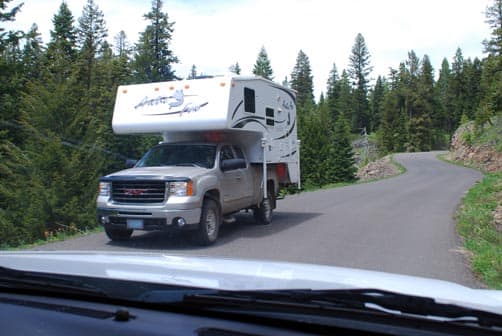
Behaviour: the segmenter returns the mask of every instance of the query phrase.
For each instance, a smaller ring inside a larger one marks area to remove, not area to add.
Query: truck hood
[[[403,294],[433,298],[439,303],[457,304],[463,306],[502,314],[502,291],[474,289],[450,282],[424,278],[348,268],[295,263],[206,257],[198,257],[152,253],[78,252],[0,252],[0,266],[19,270],[102,278],[108,278],[204,288],[230,290],[259,290],[302,289],[325,290],[369,288],[385,290]]]
[[[207,173],[208,169],[200,167],[172,166],[163,166],[161,167],[147,167],[133,168],[127,169],[110,174],[106,176],[106,178],[127,177],[138,177],[158,178],[162,179],[166,177],[189,178],[193,178],[203,174]]]

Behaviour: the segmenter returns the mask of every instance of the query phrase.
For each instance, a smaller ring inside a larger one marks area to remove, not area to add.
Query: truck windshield
[[[214,166],[216,151],[216,145],[192,144],[164,144],[151,148],[138,163],[136,167],[176,166],[193,166],[207,168],[211,168]]]

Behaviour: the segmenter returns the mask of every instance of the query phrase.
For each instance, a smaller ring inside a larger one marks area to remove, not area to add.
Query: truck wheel
[[[205,199],[202,207],[201,218],[197,232],[196,231],[195,242],[200,245],[207,246],[213,244],[217,239],[219,231],[219,227],[221,222],[221,218],[220,209],[218,205],[214,200],[210,199]]]
[[[110,240],[115,241],[123,241],[128,240],[131,236],[134,230],[130,229],[121,229],[105,227],[105,230],[106,234]]]
[[[268,198],[262,200],[262,201],[259,206],[254,209],[253,210],[253,214],[256,222],[260,224],[270,224],[272,220],[273,211],[274,197],[269,191],[268,196]]]

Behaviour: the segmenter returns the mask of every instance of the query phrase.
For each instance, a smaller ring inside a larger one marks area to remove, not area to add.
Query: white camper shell
[[[299,142],[297,138],[296,98],[294,91],[260,77],[232,76],[209,78],[155,83],[119,86],[113,115],[112,126],[115,133],[120,134],[149,133],[161,133],[165,142],[192,141],[225,141],[238,144],[243,148],[250,163],[262,163],[264,167],[268,164],[283,163],[287,167],[290,183],[300,185],[299,160]]]

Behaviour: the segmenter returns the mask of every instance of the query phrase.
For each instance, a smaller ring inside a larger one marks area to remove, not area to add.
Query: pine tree
[[[307,112],[312,109],[315,104],[314,100],[313,87],[313,78],[309,59],[307,55],[301,50],[300,50],[297,56],[296,63],[291,74],[290,84],[292,89],[297,90],[297,101],[296,99],[297,110],[301,112],[302,111]]]
[[[257,76],[260,76],[266,79],[273,80],[273,72],[268,55],[264,46],[262,46],[258,55],[257,58],[256,62],[253,69],[253,74]]]
[[[6,246],[29,242],[43,237],[44,207],[42,203],[44,190],[39,186],[38,169],[33,163],[33,155],[37,153],[28,151],[25,148],[32,134],[31,130],[26,129],[25,123],[27,115],[22,106],[22,100],[28,93],[28,88],[32,81],[37,81],[41,69],[39,65],[40,59],[44,49],[35,24],[27,34],[20,31],[5,31],[1,28],[0,51],[0,120],[1,127],[0,134],[0,246]],[[1,1],[0,6],[0,21],[13,21],[21,6],[5,12],[7,1]]]
[[[114,76],[116,76],[113,82],[120,84],[126,84],[130,83],[131,79],[131,62],[132,48],[131,48],[126,35],[124,31],[120,31],[114,38],[115,44],[115,49],[114,56],[112,60],[112,64]]]
[[[0,125],[0,141],[10,141],[16,145],[21,144],[24,140],[24,135],[19,128],[20,117],[19,112],[19,101],[24,91],[26,78],[24,75],[24,66],[22,62],[22,52],[20,48],[20,41],[25,34],[20,31],[7,31],[0,25]],[[7,6],[10,0],[0,2],[0,24],[7,21],[14,21],[16,15],[23,5],[16,6],[8,11]]]
[[[380,126],[381,114],[381,108],[386,89],[385,84],[385,78],[378,76],[377,80],[374,86],[370,92],[369,98],[370,112],[370,124],[367,132],[372,132],[377,130]]]
[[[333,163],[331,159],[333,158],[333,123],[324,99],[321,99],[316,109],[311,110],[307,113],[298,115],[299,120],[298,125],[299,137],[302,142],[302,149],[300,153],[301,156],[302,168],[301,174],[304,185],[320,187],[327,184],[336,182]]]
[[[129,56],[131,52],[131,48],[127,39],[127,37],[126,33],[122,30],[114,37],[115,47],[115,54],[120,57],[124,56],[125,55]]]
[[[330,160],[334,171],[333,182],[349,182],[354,180],[356,170],[354,156],[350,140],[350,127],[348,121],[341,115],[336,121],[334,127],[334,139],[332,153],[331,152],[332,157]]]
[[[229,71],[236,74],[236,75],[240,75],[241,73],[241,68],[238,62],[236,62],[236,63],[230,66]]]
[[[491,123],[490,119],[493,115],[501,113],[502,109],[502,18],[502,0],[493,0],[493,4],[487,8],[486,14],[486,21],[489,25],[491,29],[491,36],[490,40],[485,41],[485,51],[488,52],[488,56],[483,62],[483,67],[480,86],[481,86],[481,100],[475,116],[475,125],[478,130],[483,127],[485,123]]]
[[[83,9],[82,15],[79,19],[79,26],[77,30],[77,40],[80,46],[80,56],[83,62],[84,79],[87,90],[90,90],[93,73],[93,68],[97,54],[102,51],[103,44],[107,35],[107,29],[105,23],[103,12],[99,8],[94,2],[94,0],[87,0],[87,2]]]
[[[463,108],[462,115],[466,115],[470,120],[474,120],[476,110],[479,105],[481,98],[481,86],[482,66],[481,61],[476,57],[473,61],[469,58],[464,61],[463,69],[464,75],[464,93],[462,98],[463,102]]]
[[[401,90],[403,94],[409,122],[409,140],[408,151],[426,151],[430,150],[432,145],[431,118],[432,113],[435,106],[433,68],[427,55],[426,54],[421,62],[413,51],[409,51],[406,66],[401,72],[402,83]]]
[[[432,66],[427,55],[425,55],[421,63],[420,72],[416,81],[415,91],[410,91],[410,100],[409,105],[413,105],[413,115],[410,119],[409,136],[410,134],[410,146],[407,150],[414,151],[429,151],[432,147],[431,116],[434,106],[434,76]]]
[[[448,95],[451,100],[452,109],[449,113],[449,124],[452,132],[458,127],[461,117],[463,110],[463,101],[465,84],[464,73],[464,60],[461,48],[457,48],[452,64]]]
[[[150,82],[167,81],[175,79],[176,77],[172,68],[172,64],[179,61],[173,54],[169,47],[172,37],[174,22],[169,22],[167,13],[162,12],[163,0],[152,0],[152,4],[151,11],[143,17],[150,22],[145,31],[141,33],[139,42],[136,45],[136,52],[134,60],[135,77],[138,82]]]
[[[58,13],[53,16],[52,22],[54,26],[51,32],[51,38],[43,57],[43,66],[41,70],[40,80],[34,81],[27,86],[29,94],[23,98],[23,104],[28,115],[28,123],[34,127],[44,138],[49,133],[53,133],[63,137],[74,137],[71,125],[77,113],[79,104],[76,96],[85,89],[79,82],[76,69],[77,53],[77,33],[74,24],[73,16],[66,3],[62,1]],[[81,76],[86,78],[86,61],[82,59]]]
[[[453,104],[452,100],[449,95],[451,91],[449,88],[450,82],[451,72],[448,60],[445,57],[442,62],[438,80],[435,88],[438,99],[438,107],[436,113],[432,115],[433,128],[444,130],[447,134],[451,134],[451,127],[449,123],[448,112],[453,109],[452,104]]]
[[[190,72],[187,78],[188,79],[194,79],[196,78],[198,74],[197,73],[197,69],[194,63],[191,68]]]
[[[74,19],[72,14],[66,3],[67,2],[61,2],[58,13],[54,15],[52,20],[54,29],[50,31],[51,39],[47,46],[47,51],[45,54],[44,70],[50,73],[59,82],[64,82],[70,77],[73,70],[73,66],[77,56],[77,50],[76,46],[77,42],[77,33],[74,24]]]
[[[408,136],[406,124],[406,118],[405,97],[403,92],[405,68],[404,62],[400,66],[400,70],[391,69],[390,74],[390,78],[389,89],[384,96],[382,104],[382,111],[381,126],[379,132],[379,143],[383,150],[387,152],[401,152],[405,150],[408,142]]]
[[[335,121],[340,114],[340,89],[341,91],[340,85],[341,85],[336,64],[333,64],[332,70],[330,71],[330,75],[327,82],[327,103],[329,111],[332,117],[332,120]]]
[[[0,0],[0,22],[14,21],[17,14],[21,9],[24,3],[18,5],[7,11],[6,12],[7,4],[12,0]],[[7,44],[8,43],[14,42],[22,36],[17,33],[12,31],[6,32],[4,28],[0,26],[0,52],[2,52]]]
[[[343,69],[339,84],[339,91],[340,89],[338,105],[339,113],[344,116],[345,120],[350,120],[353,114],[353,110],[354,102],[353,104],[354,97],[353,92],[348,73]]]
[[[500,56],[502,53],[502,0],[493,0],[493,4],[487,7],[487,9],[485,13],[486,17],[486,22],[490,26],[491,30],[491,38],[484,41],[485,50],[489,55],[496,56]]]
[[[352,48],[352,53],[349,59],[349,66],[348,73],[353,82],[354,92],[354,108],[352,118],[352,130],[357,131],[364,127],[369,128],[370,120],[370,115],[368,97],[368,87],[369,79],[368,77],[372,70],[370,63],[370,55],[363,36],[359,33],[356,37],[355,42]]]
[[[42,61],[43,49],[43,43],[41,37],[41,35],[38,31],[38,26],[35,24],[33,24],[29,32],[25,36],[25,42],[24,47],[22,53],[22,62],[25,68],[24,73],[28,80],[34,80],[40,76],[40,69]]]

